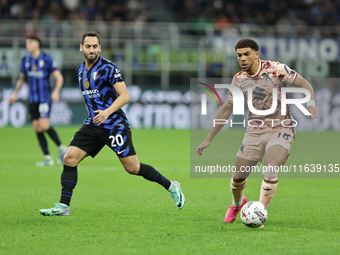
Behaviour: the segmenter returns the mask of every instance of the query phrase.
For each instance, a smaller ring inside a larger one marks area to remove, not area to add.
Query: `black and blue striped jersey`
[[[93,112],[96,110],[104,110],[110,107],[117,98],[117,94],[113,86],[115,83],[123,81],[121,73],[117,66],[112,62],[100,56],[90,70],[86,69],[84,61],[77,69],[77,75],[80,89],[81,89],[88,112],[88,116],[84,124],[87,125],[94,125],[93,120],[96,114]],[[100,127],[111,130],[114,129],[122,130],[130,128],[125,112],[121,109],[111,114]]]
[[[33,58],[30,53],[23,57],[22,59],[20,71],[26,75],[28,81],[29,89],[29,103],[51,103],[51,88],[50,84],[49,79],[50,74],[57,69],[57,67],[53,60],[51,56],[43,52],[42,51],[37,59]]]

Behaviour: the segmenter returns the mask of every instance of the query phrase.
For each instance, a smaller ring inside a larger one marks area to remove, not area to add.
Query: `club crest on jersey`
[[[98,76],[98,72],[94,72],[92,75],[93,80],[97,80],[96,79]]]
[[[33,68],[34,71],[37,71],[37,65],[34,65]]]
[[[89,81],[86,79],[84,83],[84,86],[87,90],[90,86]]]

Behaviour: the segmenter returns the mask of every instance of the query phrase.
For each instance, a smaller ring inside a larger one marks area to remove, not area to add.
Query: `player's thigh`
[[[41,130],[45,131],[49,129],[50,125],[50,119],[48,118],[39,118],[38,122]]]
[[[103,132],[108,132],[103,129],[96,127],[95,127],[88,125],[83,125],[75,134],[72,139],[69,145],[70,147],[73,146],[78,148],[84,151],[89,155],[94,158],[99,152],[103,147],[106,144],[99,138],[101,138],[99,134]]]
[[[100,140],[104,143],[112,150],[115,152],[119,159],[124,158],[125,158],[136,155],[136,153],[132,142],[132,138],[131,131],[129,130],[109,130],[111,131],[104,132],[100,132]]]
[[[257,161],[255,162],[261,161],[265,152],[265,148],[264,144],[262,140],[261,134],[254,133],[250,133],[246,132],[243,139],[240,147],[239,150],[236,155],[239,159],[240,158],[250,161]]]
[[[34,119],[36,120],[32,120],[32,126],[35,132],[38,133],[42,132],[43,131],[40,126],[39,123],[38,119]]]
[[[138,174],[139,172],[140,167],[140,163],[137,157],[137,155],[133,155],[131,156],[126,157],[122,158],[119,158],[120,161],[126,171],[131,174]]]
[[[28,109],[29,107],[29,117],[31,121],[33,129],[38,133],[38,132],[42,132],[42,131],[39,124],[39,120],[40,116],[39,111],[39,104],[34,103],[30,103]]]
[[[279,166],[284,164],[286,162],[288,155],[289,157],[291,147],[294,140],[294,134],[289,130],[281,130],[270,134],[268,134],[266,138],[267,142],[265,149],[265,165]]]
[[[235,179],[233,180],[238,182],[242,181],[248,177],[251,172],[252,166],[254,166],[259,162],[238,157],[236,157],[235,166],[236,170],[232,178]]]
[[[69,147],[64,157],[64,165],[70,166],[73,167],[77,166],[81,160],[82,160],[89,155],[87,152],[77,147],[73,146],[69,146]]]
[[[279,166],[283,165],[286,161],[289,154],[289,150],[281,145],[277,144],[268,148],[265,155],[265,164],[266,166],[270,165],[275,166]]]

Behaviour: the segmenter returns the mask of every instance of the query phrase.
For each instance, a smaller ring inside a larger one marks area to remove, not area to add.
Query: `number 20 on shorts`
[[[116,147],[118,146],[116,145],[121,146],[124,144],[124,140],[121,134],[117,134],[116,136],[113,135],[109,136],[109,139],[112,139],[111,143],[111,147],[115,148]]]

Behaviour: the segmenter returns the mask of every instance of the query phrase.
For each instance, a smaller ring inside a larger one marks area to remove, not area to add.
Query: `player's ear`
[[[255,54],[257,60],[259,57],[259,51],[256,51]]]
[[[99,44],[99,52],[101,52],[101,46]]]
[[[79,50],[82,51],[83,51],[83,45],[81,43],[80,46]]]

